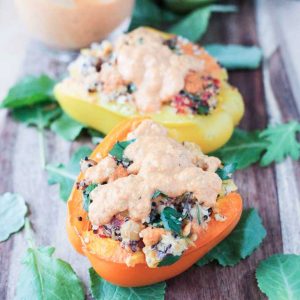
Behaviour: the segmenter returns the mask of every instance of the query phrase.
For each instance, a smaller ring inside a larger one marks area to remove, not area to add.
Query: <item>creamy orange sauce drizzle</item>
[[[78,98],[82,98],[89,102],[96,103],[101,105],[120,104],[123,112],[127,114],[133,114],[138,112],[147,114],[157,112],[165,105],[171,105],[174,109],[174,113],[196,113],[189,105],[189,99],[182,99],[181,90],[190,93],[194,93],[198,96],[208,90],[211,94],[205,93],[209,108],[213,110],[217,102],[217,84],[212,80],[224,80],[224,73],[214,58],[209,55],[204,49],[179,36],[166,35],[148,28],[141,27],[118,38],[114,45],[107,41],[97,44],[93,44],[90,48],[82,50],[78,58],[70,64],[69,69],[70,77],[65,79],[63,83],[67,89]],[[209,89],[207,86],[208,76],[214,84]],[[185,101],[184,105],[177,102]],[[179,108],[183,105],[187,109]],[[169,45],[174,41],[174,46]]]
[[[143,222],[149,215],[151,210],[151,199],[154,192],[158,190],[171,197],[176,197],[188,192],[192,192],[200,204],[210,207],[215,205],[217,197],[221,190],[222,181],[215,172],[220,165],[220,161],[214,157],[208,157],[195,147],[191,147],[191,144],[184,145],[168,137],[165,128],[157,124],[150,120],[146,120],[135,130],[130,135],[137,139],[127,147],[124,152],[124,156],[134,162],[128,168],[129,176],[120,178],[104,185],[100,185],[91,192],[90,196],[93,201],[90,206],[89,211],[89,218],[93,225],[102,225],[110,222],[111,218],[118,213],[128,211],[130,217],[135,221],[139,221]],[[93,182],[100,183],[106,181],[114,167],[106,169],[103,166],[110,163],[111,158],[106,158],[97,165],[88,169],[84,174]],[[105,171],[104,175],[99,174],[99,170]]]
[[[117,43],[116,50],[116,55],[117,67],[124,80],[128,82],[134,82],[137,87],[135,95],[135,101],[139,110],[143,112],[151,112],[158,111],[163,103],[170,100],[170,98],[183,89],[185,77],[190,70],[201,71],[204,67],[204,62],[197,58],[186,54],[179,55],[175,53],[168,47],[163,44],[163,39],[159,33],[142,28],[140,28],[120,38]]]
[[[110,176],[114,171],[117,167],[117,165],[115,161],[111,156],[107,156],[99,162],[96,166],[88,168],[85,172],[85,178],[87,182],[100,183],[107,181]]]

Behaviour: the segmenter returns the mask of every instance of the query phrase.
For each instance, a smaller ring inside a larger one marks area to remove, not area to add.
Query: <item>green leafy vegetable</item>
[[[18,283],[17,285],[16,300],[47,299],[51,299],[64,300],[68,299],[79,300],[84,299],[84,291],[81,282],[72,268],[68,263],[60,259],[53,258],[53,254],[55,250],[53,247],[44,247],[38,248],[35,246],[31,236],[29,236],[28,241],[30,245],[22,262],[22,267]],[[25,225],[25,229],[28,235],[29,222],[27,221]]]
[[[154,199],[158,197],[160,194],[161,196],[161,192],[158,190],[157,190],[153,193],[152,198],[153,199]]]
[[[200,6],[203,6],[209,4],[213,2],[216,2],[216,0],[164,0],[164,2],[168,8],[170,8],[172,11],[180,13],[185,13],[190,11]]]
[[[55,84],[54,80],[45,75],[41,75],[37,77],[31,76],[25,77],[21,80],[9,90],[8,94],[3,101],[0,106],[0,107],[4,108],[17,108],[21,107],[35,104],[51,100],[53,97],[52,91]]]
[[[239,129],[235,129],[234,133],[228,143],[217,151],[211,154],[218,157],[223,161],[227,163],[236,162],[237,164],[236,169],[243,169],[260,160],[262,154],[268,146],[268,142],[261,139],[258,131],[249,132]]]
[[[193,41],[200,39],[207,29],[210,16],[212,12],[231,12],[236,10],[235,6],[229,5],[213,5],[199,8],[187,14],[183,15],[177,14],[168,9],[171,5],[169,2],[167,8],[160,4],[154,1],[148,0],[137,0],[135,5],[129,30],[130,31],[140,26],[148,26],[163,30],[167,29],[167,31],[176,34],[183,36]]]
[[[10,235],[20,230],[24,225],[25,220],[25,216],[27,212],[27,208],[24,200],[22,196],[18,194],[6,193],[0,196],[0,242],[4,241],[8,239]]]
[[[230,70],[235,69],[255,69],[259,67],[262,57],[262,52],[260,48],[256,46],[251,46],[231,45],[212,44],[207,46],[206,44],[205,49],[221,63],[221,65]]]
[[[123,158],[123,153],[127,146],[135,141],[135,139],[130,140],[121,142],[117,142],[114,146],[109,153],[118,160],[122,160]]]
[[[166,284],[167,283],[163,282],[148,286],[131,288],[127,288],[113,285],[100,277],[94,270],[95,269],[89,268],[90,283],[92,295],[95,300],[129,300],[127,299],[134,300],[143,300],[147,299],[158,300],[162,300],[164,299]]]
[[[141,26],[148,26],[156,28],[161,28],[163,25],[163,23],[171,22],[180,18],[175,14],[167,10],[155,3],[155,1],[149,0],[137,0],[134,8],[132,16],[131,23],[129,27],[129,31]]]
[[[157,26],[161,26],[161,10],[159,6],[154,3],[154,1],[148,0],[137,0],[133,11],[131,22],[129,27],[129,31],[141,26],[153,26],[156,22]]]
[[[127,89],[128,93],[132,94],[133,93],[137,91],[137,89],[136,85],[132,82],[131,83],[127,85]]]
[[[196,203],[197,217],[197,221],[199,225],[202,223],[202,215],[199,203]]]
[[[206,7],[204,8],[200,8],[192,12],[186,16],[178,22],[169,28],[168,31],[177,35],[183,36],[194,42],[200,39],[206,31],[208,26],[209,20],[211,15],[211,11],[210,7]]]
[[[270,257],[263,261],[261,261],[256,271],[256,276],[258,283],[258,285],[262,292],[266,294],[270,300],[296,300],[300,299],[300,256],[292,254],[277,254]]]
[[[62,115],[51,124],[51,125],[50,129],[63,138],[69,141],[74,141],[79,135],[85,127],[86,126],[82,124],[69,117],[69,116],[64,113]]]
[[[236,169],[237,163],[233,162],[235,163],[225,163],[223,167],[222,168],[218,168],[216,172],[221,179],[224,180],[230,179],[232,176],[232,175]]]
[[[166,195],[162,192],[158,190],[156,190],[153,194],[151,199],[155,199],[156,198],[159,196],[169,197]]]
[[[158,265],[158,267],[160,267],[174,264],[176,262],[180,259],[181,256],[167,255]]]
[[[237,226],[227,238],[220,243],[201,259],[197,263],[198,266],[202,266],[216,259],[220,265],[225,266],[232,266],[238,263],[242,259],[246,258],[248,256],[259,246],[266,235],[266,231],[262,224],[261,218],[260,217],[256,210],[252,208],[243,211],[241,218]]]
[[[200,103],[198,107],[197,112],[199,115],[207,115],[209,112],[209,107],[208,105],[204,105]]]
[[[30,125],[36,126],[38,130],[39,141],[40,147],[40,155],[42,168],[44,168],[46,163],[45,160],[44,134],[44,128],[48,127],[51,123],[51,121],[58,117],[61,113],[61,109],[57,105],[56,103],[52,102],[46,102],[48,103],[38,104],[33,106],[29,106],[15,109],[13,111],[13,117],[19,121],[24,123],[29,126]]]
[[[204,34],[207,30],[208,25],[210,17],[213,12],[218,12],[223,13],[232,12],[236,11],[236,7],[231,5],[212,5],[210,6],[202,7],[195,10],[185,16],[179,21],[170,27],[169,26],[168,31],[174,34],[178,35],[183,36],[191,41],[195,42],[199,40]]]
[[[281,162],[285,157],[289,155],[293,160],[298,160],[300,156],[300,144],[297,140],[297,133],[300,132],[300,124],[295,121],[291,121],[284,124],[278,124],[272,127],[269,127],[260,133],[259,137],[264,139],[269,142],[266,153],[263,156],[260,163],[262,166],[266,166],[273,162]]]
[[[92,192],[97,186],[97,184],[90,184],[83,192],[83,206],[84,210],[88,212],[89,211],[90,199],[90,192]]]
[[[68,299],[73,299],[75,300],[84,299],[84,292],[80,281],[71,266],[66,262],[60,259],[53,258],[53,253],[55,249],[52,247],[43,247],[41,248],[28,248],[22,263],[23,265],[17,287],[16,299],[59,299],[63,300]]]
[[[56,103],[47,102],[47,103],[35,105],[36,106],[29,106],[16,109],[13,110],[13,117],[17,120],[27,125],[31,125],[36,126],[40,129],[42,129],[49,126],[52,120],[53,120],[58,117],[61,113],[61,109],[58,107]]]
[[[57,164],[49,164],[45,166],[49,176],[48,181],[49,184],[59,184],[60,188],[60,196],[62,200],[67,201],[73,187],[74,181],[75,181],[80,170],[80,165],[79,167],[80,160],[86,156],[90,156],[91,151],[90,147],[84,146],[76,150],[71,157],[70,161],[67,165],[61,164],[63,163]]]
[[[280,162],[288,155],[297,160],[300,156],[300,144],[297,140],[297,132],[300,132],[300,124],[295,121],[290,121],[289,123],[281,124],[271,127],[259,132],[259,131],[248,132],[240,129],[235,129],[234,134],[227,144],[211,154],[218,157],[223,161],[228,163],[231,162],[237,162],[237,169],[242,169],[247,167],[254,163],[259,162],[262,166],[266,166],[275,161]]]
[[[93,129],[89,128],[87,131],[88,133],[92,138],[92,143],[94,144],[98,144],[104,139],[105,135],[102,133]]]
[[[164,229],[172,231],[178,234],[182,233],[181,232],[182,221],[183,219],[182,215],[173,208],[169,207],[165,207],[161,213],[161,219],[163,223]]]

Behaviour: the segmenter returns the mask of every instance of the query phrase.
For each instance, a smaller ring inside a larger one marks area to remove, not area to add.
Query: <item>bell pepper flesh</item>
[[[196,143],[201,147],[203,152],[206,153],[216,150],[226,143],[230,138],[236,125],[238,124],[244,113],[244,105],[242,97],[236,88],[229,85],[227,81],[227,74],[225,70],[218,67],[214,59],[204,52],[202,55],[213,74],[218,73],[221,80],[221,86],[219,94],[217,97],[218,101],[217,107],[208,115],[203,115],[181,114],[175,113],[174,109],[167,105],[163,105],[160,111],[146,115],[168,128],[170,136],[180,141],[188,141]],[[55,86],[54,93],[56,98],[65,112],[76,120],[105,134],[106,134],[119,122],[139,116],[132,104],[125,104],[113,103],[99,104],[99,96],[91,94],[85,96],[79,95],[73,91],[62,81]],[[172,35],[161,32],[159,33],[165,38],[170,38]],[[191,47],[184,50],[187,54],[191,54]]]
[[[153,268],[149,268],[146,263],[143,253],[140,251],[134,254],[132,259],[137,263],[132,267],[128,267],[125,262],[125,257],[120,256],[121,248],[118,241],[107,238],[100,238],[92,234],[91,227],[87,217],[87,212],[83,210],[82,203],[82,192],[77,190],[75,185],[68,201],[67,224],[67,231],[70,242],[77,251],[88,258],[96,272],[106,280],[114,284],[127,287],[142,286],[151,284],[162,281],[175,276],[186,270],[228,235],[236,225],[240,218],[242,210],[242,201],[241,196],[237,193],[231,193],[218,200],[217,204],[218,212],[227,218],[224,222],[218,222],[212,217],[207,229],[202,231],[200,236],[193,246],[183,253],[182,257],[175,263],[168,266]],[[135,118],[121,123],[114,128],[96,148],[89,158],[99,162],[99,157],[105,157],[116,142],[125,139],[128,133],[138,126],[145,118]],[[79,174],[78,180],[83,179],[83,174]],[[80,221],[77,216],[81,217]]]

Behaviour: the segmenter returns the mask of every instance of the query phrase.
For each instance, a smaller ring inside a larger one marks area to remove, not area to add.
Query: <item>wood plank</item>
[[[300,88],[300,65],[299,54],[300,42],[299,38],[300,26],[299,18],[300,12],[300,1],[284,1],[276,0],[274,1],[269,1],[269,5],[272,5],[273,11],[273,20],[277,20],[273,24],[280,47],[281,57],[287,71],[287,76],[290,83],[291,90],[292,90],[294,95],[297,95]],[[294,101],[300,111],[300,100],[298,97],[298,101]]]
[[[254,275],[255,269],[259,261],[276,252],[282,252],[282,243],[278,203],[277,186],[276,175],[274,167],[262,168],[255,166],[239,172],[235,177],[241,193],[244,197],[245,207],[255,207],[259,212],[268,231],[267,237],[262,246],[250,257],[234,268],[222,268],[215,263],[202,268],[194,267],[177,277],[168,281],[167,295],[166,299],[264,299],[263,295],[259,292]],[[68,243],[65,229],[65,204],[59,199],[57,186],[48,186],[45,172],[40,168],[38,138],[35,129],[30,129],[16,123],[9,116],[4,119],[5,127],[0,128],[0,158],[1,170],[0,193],[7,191],[20,192],[30,206],[30,217],[34,227],[37,244],[42,245],[54,245],[57,250],[57,256],[71,263],[75,270],[87,287],[88,285],[88,269],[89,265],[86,259],[75,252]],[[214,42],[252,44],[256,44],[258,40],[255,28],[255,10],[253,2],[242,1],[235,1],[240,7],[239,13],[228,15],[221,14],[213,16],[209,31],[205,38],[204,43]],[[264,90],[261,70],[230,72],[230,81],[240,89],[245,98],[246,106],[246,114],[241,124],[243,128],[249,129],[264,128],[268,121],[268,113],[265,105]],[[24,234],[20,233],[13,236],[9,241],[0,244],[0,264],[2,268],[0,275],[0,291],[1,299],[13,299],[16,283],[20,269],[20,260],[26,248]],[[34,42],[28,50],[24,68],[24,74],[45,72],[59,77],[64,73],[66,64],[74,54],[50,52]],[[47,133],[47,159],[51,162],[67,162],[71,152],[83,142],[69,143],[64,141],[51,133]],[[273,84],[278,85],[277,93],[281,92],[281,78],[273,77]],[[272,77],[278,73],[278,65],[271,70]],[[285,115],[289,116],[294,113],[289,108],[285,108]],[[289,90],[288,86],[284,84],[285,88]]]
[[[277,34],[278,26],[275,26],[272,16],[275,12],[277,8],[272,1],[258,1],[257,9],[258,27],[261,45],[264,51],[263,72],[263,78],[266,94],[266,101],[270,123],[274,124],[293,119],[299,120],[299,107],[296,102],[292,92],[282,59],[281,48]],[[294,162],[290,159],[286,159],[283,163],[275,165],[275,176],[276,180],[283,242],[283,249],[285,253],[300,253],[300,222],[299,218],[300,214],[300,184],[298,178],[300,170],[300,162]]]
[[[19,76],[20,68],[24,59],[25,52],[27,41],[27,36],[25,30],[17,16],[17,12],[14,8],[14,1],[8,0],[2,0],[0,3],[0,58],[1,56],[0,64],[1,68],[0,79],[0,100],[4,97],[7,89],[13,84],[17,76]],[[2,112],[4,111],[0,111],[0,117]]]
[[[168,299],[263,299],[264,297],[257,287],[254,273],[257,265],[260,260],[274,253],[282,251],[280,222],[277,199],[277,191],[273,167],[263,168],[255,166],[238,172],[235,177],[237,184],[244,199],[245,207],[255,207],[261,215],[268,234],[262,246],[250,257],[233,268],[224,268],[214,264],[200,268],[194,267],[178,277],[168,281]],[[232,43],[239,43],[248,45],[257,44],[257,35],[255,29],[255,13],[253,3],[245,1],[235,1],[239,6],[239,13],[230,15],[214,15],[211,25],[206,37],[205,43],[215,42]],[[240,89],[245,99],[246,105],[246,114],[240,126],[246,129],[264,128],[267,123],[267,113],[264,101],[264,90],[261,70],[247,72],[241,71],[229,73],[230,81]]]

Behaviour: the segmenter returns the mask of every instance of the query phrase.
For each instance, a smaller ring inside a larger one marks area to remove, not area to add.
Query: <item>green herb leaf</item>
[[[216,259],[220,265],[225,266],[232,266],[238,263],[242,259],[246,258],[248,256],[259,246],[266,235],[266,231],[263,225],[260,217],[256,210],[252,208],[243,211],[241,218],[237,226],[227,238],[220,243],[201,259],[197,263],[198,266],[202,266]]]
[[[223,167],[222,168],[218,168],[216,172],[218,175],[222,180],[226,180],[231,178],[233,173],[235,172],[237,165],[237,163],[233,162],[235,163],[225,163]]]
[[[153,194],[151,199],[155,199],[156,198],[160,195],[161,195],[161,192],[158,190],[156,190]]]
[[[169,8],[175,12],[181,13],[185,13],[195,9],[195,8],[209,4],[213,2],[216,2],[216,0],[164,0],[164,2],[168,8]]]
[[[270,300],[282,300],[286,299],[291,300],[296,300],[300,299],[300,256],[292,254],[277,254],[270,257],[263,261],[261,261],[256,271],[256,276],[258,283],[258,285],[262,292],[266,294]]]
[[[159,6],[154,3],[154,1],[148,0],[137,0],[133,11],[131,22],[129,27],[129,31],[141,26],[150,26],[152,27],[155,23],[156,24],[155,28],[160,26],[162,21],[161,18],[161,10]]]
[[[198,202],[196,203],[197,217],[197,221],[200,226],[202,222],[202,215],[200,206]]]
[[[254,163],[259,161],[263,152],[264,152],[269,143],[259,138],[259,131],[248,132],[240,129],[235,129],[234,133],[228,143],[217,151],[211,154],[218,157],[223,161],[227,163],[236,162],[237,164],[236,168],[241,169],[245,168]]]
[[[26,124],[27,125],[31,125],[36,126],[40,129],[47,127],[50,125],[51,121],[58,117],[61,113],[61,111],[60,107],[58,107],[56,103],[46,102],[48,103],[42,104],[38,104],[34,106],[30,106],[19,108],[13,110],[13,116],[16,120]]]
[[[80,170],[80,160],[86,156],[90,156],[91,151],[90,147],[84,146],[76,150],[73,154],[68,164],[67,165],[61,164],[63,163],[57,164],[49,164],[45,166],[49,176],[48,181],[49,185],[55,184],[59,184],[60,188],[60,196],[63,201],[67,201],[69,196],[71,192],[75,181]]]
[[[63,113],[60,117],[53,122],[50,127],[52,131],[53,131],[60,136],[65,139],[69,141],[74,141],[85,127],[86,126],[82,124],[69,117],[67,114]]]
[[[3,101],[0,106],[0,107],[5,108],[17,108],[21,107],[35,104],[51,100],[53,97],[52,91],[55,84],[54,80],[45,75],[41,75],[37,77],[31,76],[25,77],[16,84],[9,90],[8,94]]]
[[[98,144],[104,139],[105,135],[105,134],[102,133],[93,129],[89,128],[87,131],[88,133],[92,138],[92,143],[94,144]]]
[[[166,284],[167,283],[163,282],[148,286],[131,288],[127,288],[114,285],[101,278],[94,270],[93,268],[89,268],[90,283],[92,295],[95,300],[129,300],[127,299],[134,300],[143,300],[147,299],[158,300],[162,300],[164,299]]]
[[[259,67],[262,57],[262,52],[260,48],[255,46],[250,46],[252,47],[246,46],[237,45],[231,44],[233,45],[210,44],[212,45],[206,45],[205,48],[208,52],[218,60],[221,65],[230,70],[235,69],[255,69]]]
[[[109,153],[118,160],[122,160],[123,158],[123,153],[127,146],[135,141],[135,139],[133,139],[131,140],[119,142],[116,143]]]
[[[136,85],[132,82],[131,83],[127,85],[127,92],[131,94],[135,92],[137,89]]]
[[[210,7],[203,7],[205,8],[200,8],[192,12],[173,25],[168,29],[168,31],[174,34],[182,36],[194,42],[198,41],[203,36],[207,29],[209,21],[211,15],[211,11]]]
[[[27,212],[27,208],[24,200],[22,196],[18,194],[6,193],[0,196],[0,242],[4,241],[8,239],[10,235],[20,230],[24,225],[25,220],[25,216]]]
[[[13,117],[19,121],[24,123],[29,126],[30,125],[36,126],[38,129],[40,155],[42,168],[44,168],[46,163],[45,162],[44,134],[44,128],[49,126],[54,119],[58,117],[61,113],[60,107],[58,107],[57,103],[51,102],[46,102],[48,103],[38,104],[33,106],[29,106],[15,109],[13,111]]]
[[[161,28],[164,22],[165,23],[171,22],[178,19],[178,16],[170,11],[167,10],[155,3],[155,1],[149,0],[136,0],[135,5],[132,16],[131,23],[129,27],[129,31],[141,26],[148,26],[156,28]]]
[[[213,5],[209,6],[203,7],[197,9],[186,15],[176,23],[170,27],[169,27],[168,31],[174,34],[182,36],[194,42],[198,41],[204,34],[207,30],[208,25],[210,17],[213,12],[218,12],[222,13],[223,12],[227,13],[228,12],[232,12],[236,11],[236,7],[231,5]]]
[[[154,1],[148,0],[137,0],[134,9],[130,26],[129,27],[129,31],[141,26],[149,26],[160,29],[163,29],[167,27],[169,32],[183,36],[193,41],[200,39],[207,29],[210,16],[212,12],[229,12],[236,11],[236,7],[232,5],[213,5],[199,8],[185,15],[179,15],[167,9],[162,5],[160,5]],[[172,6],[170,2],[169,0],[168,7]],[[201,0],[197,0],[198,3]]]
[[[158,190],[156,190],[153,194],[151,199],[154,199],[158,197],[159,196],[169,197],[167,195],[162,192]]]
[[[83,206],[84,210],[88,212],[89,211],[90,199],[90,193],[99,185],[95,184],[90,184],[83,192]]]
[[[161,213],[161,219],[163,223],[164,228],[167,230],[169,230],[179,234],[181,233],[181,229],[183,217],[182,216],[176,209],[169,207],[165,207]]]
[[[266,166],[273,162],[281,163],[286,156],[290,156],[293,160],[298,160],[300,156],[300,144],[297,140],[297,133],[300,132],[300,124],[296,121],[291,121],[284,124],[279,124],[273,127],[269,127],[260,133],[259,137],[264,139],[269,142],[266,153],[263,156],[260,163],[262,166]]]
[[[45,247],[41,248],[28,248],[25,257],[22,262],[23,266],[17,287],[16,299],[23,299],[21,300],[30,299],[59,299],[63,300],[68,299],[84,299],[84,293],[82,285],[76,274],[70,265],[66,262],[60,259],[53,258],[53,253],[55,249],[52,247]]]
[[[174,264],[176,262],[180,259],[181,256],[167,255],[158,265],[158,267],[160,267]]]
[[[206,105],[200,104],[198,107],[197,114],[202,115],[207,115],[209,112],[209,107]]]

